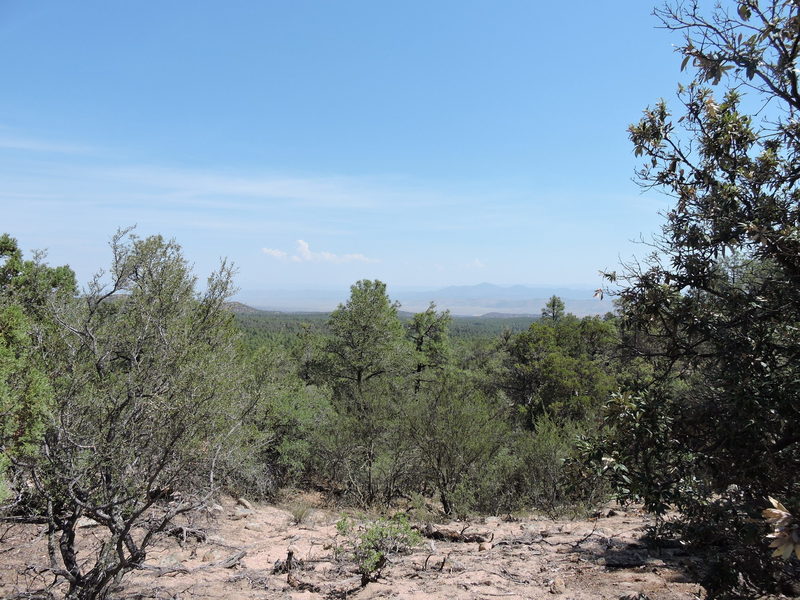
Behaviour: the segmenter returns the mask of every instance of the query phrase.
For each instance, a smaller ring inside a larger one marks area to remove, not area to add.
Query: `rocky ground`
[[[383,598],[482,599],[487,598],[530,599],[627,599],[676,600],[702,597],[703,590],[696,582],[697,560],[678,547],[653,549],[641,540],[651,519],[639,509],[606,508],[589,520],[553,520],[535,517],[520,519],[490,517],[472,521],[434,524],[427,532],[457,533],[468,542],[426,539],[410,553],[392,556],[375,579],[364,586],[346,542],[336,527],[342,512],[295,501],[282,508],[225,499],[208,514],[194,519],[190,526],[206,533],[204,541],[189,532],[185,538],[164,536],[148,555],[147,568],[129,574],[112,594],[112,598],[163,599],[262,599]],[[27,598],[53,581],[41,568],[45,563],[46,541],[42,527],[17,525],[0,528],[0,596]],[[82,530],[84,552],[88,555],[101,532],[89,522]],[[294,567],[286,574],[285,561],[291,550]]]

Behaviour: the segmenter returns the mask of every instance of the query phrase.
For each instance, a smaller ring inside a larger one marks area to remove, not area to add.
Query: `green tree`
[[[242,393],[252,399],[253,408],[243,420],[242,426],[228,445],[229,451],[224,457],[224,465],[229,476],[226,486],[234,494],[264,499],[272,499],[280,487],[296,483],[308,470],[311,465],[314,452],[314,437],[321,423],[330,418],[330,401],[328,392],[313,385],[305,385],[297,372],[296,359],[286,350],[276,345],[263,345],[251,352],[242,352],[237,359],[243,370],[238,384]]]
[[[48,325],[43,318],[43,310],[46,302],[54,295],[72,295],[75,289],[74,276],[67,267],[50,268],[37,260],[24,260],[16,240],[4,233],[0,238],[0,359],[0,502],[19,503],[25,486],[12,482],[22,471],[10,468],[13,463],[36,453],[47,425],[52,407],[52,390],[37,358],[37,346],[47,333]]]
[[[724,551],[709,586],[713,594],[738,585],[774,585],[767,556],[754,550],[759,530],[747,519],[758,515],[770,496],[782,498],[791,511],[800,508],[800,436],[797,429],[800,368],[800,201],[800,96],[797,70],[800,53],[800,4],[784,0],[742,0],[705,11],[695,2],[672,3],[655,12],[666,28],[684,33],[684,42],[677,49],[693,73],[691,82],[678,88],[679,108],[674,116],[664,101],[646,110],[641,121],[629,129],[636,154],[647,159],[638,176],[642,186],[659,188],[675,200],[650,259],[607,277],[624,285],[620,294],[621,324],[632,356],[646,356],[655,370],[652,384],[625,400],[625,409],[612,411],[620,433],[617,449],[646,483],[637,489],[652,507],[674,501],[690,519],[696,539],[715,540]],[[657,463],[640,460],[627,442],[655,426],[663,433],[651,440],[663,449]]]
[[[231,269],[225,265],[207,280],[205,292],[196,293],[194,277],[177,244],[157,236],[141,239],[122,231],[111,242],[113,258],[107,282],[98,274],[81,297],[49,298],[44,308],[55,328],[39,352],[54,395],[54,419],[43,439],[43,451],[24,465],[34,486],[32,501],[48,516],[50,570],[68,583],[67,599],[105,598],[110,586],[127,572],[142,565],[156,534],[164,530],[175,516],[194,508],[214,489],[219,452],[229,434],[239,428],[247,400],[236,390],[235,333],[223,303],[231,291]],[[77,525],[81,518],[92,518],[106,531],[94,554],[76,554],[82,533]]]
[[[448,333],[449,327],[452,320],[448,311],[437,313],[435,309],[435,305],[432,301],[430,305],[424,312],[415,314],[411,320],[406,326],[407,335],[413,347],[415,359],[414,391],[418,392],[423,382],[423,374],[426,370],[443,368],[447,364],[451,352]]]
[[[32,260],[24,260],[21,251],[16,240],[7,234],[1,234],[0,239],[0,258],[3,262],[0,266],[0,296],[5,303],[14,303],[21,307],[25,314],[37,321],[43,321],[45,304],[54,295],[73,294],[76,290],[75,275],[68,266],[50,267],[43,262],[45,255],[41,252],[35,253]]]
[[[565,306],[563,300],[554,294],[548,301],[541,312],[542,318],[554,322],[559,321],[565,315]]]
[[[520,411],[527,428],[534,429],[538,418],[546,414],[559,419],[583,419],[595,412],[610,395],[615,385],[614,373],[608,364],[595,361],[584,350],[590,342],[594,344],[594,326],[586,329],[591,335],[585,343],[581,336],[583,332],[580,320],[564,319],[555,326],[538,322],[531,325],[528,331],[513,337],[508,344],[505,371],[501,379],[503,388]]]
[[[386,285],[379,281],[362,280],[351,286],[351,295],[347,302],[339,307],[332,313],[328,322],[330,336],[316,367],[323,379],[332,385],[335,395],[345,410],[368,411],[369,407],[363,403],[362,397],[366,387],[373,379],[402,373],[407,367],[408,348],[404,338],[402,325],[397,314],[398,304],[391,302],[386,291]]]
[[[404,442],[400,426],[401,408],[407,396],[408,376],[412,369],[412,352],[397,313],[397,305],[388,298],[385,284],[379,281],[362,280],[352,286],[350,298],[333,312],[328,322],[329,334],[317,355],[312,357],[308,369],[312,381],[329,386],[332,392],[333,415],[320,443],[325,470],[332,472],[334,477],[359,504],[368,505],[381,498],[386,502],[394,496],[401,479],[413,469],[407,458],[408,444]]]
[[[21,486],[9,486],[6,480],[14,477],[9,468],[13,462],[37,451],[50,414],[52,395],[50,387],[43,373],[35,366],[31,351],[30,325],[19,306],[0,307],[0,502],[8,501],[18,502]]]

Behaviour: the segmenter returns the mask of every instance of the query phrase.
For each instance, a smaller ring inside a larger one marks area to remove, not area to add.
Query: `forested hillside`
[[[273,342],[288,344],[303,330],[308,329],[321,332],[326,329],[330,313],[318,312],[282,312],[262,311],[237,303],[225,307],[235,315],[235,319],[243,333],[246,343],[256,346]],[[485,339],[498,337],[505,332],[519,333],[525,330],[534,322],[535,317],[497,316],[476,317],[451,316],[449,331],[453,340]],[[398,317],[405,323],[413,318],[413,313],[398,311]]]

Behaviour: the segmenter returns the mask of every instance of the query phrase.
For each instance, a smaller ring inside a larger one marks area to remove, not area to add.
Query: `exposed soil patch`
[[[297,525],[291,512],[271,506],[257,505],[248,508],[228,499],[221,503],[222,512],[192,521],[190,529],[163,536],[148,554],[147,568],[129,574],[111,596],[115,598],[164,599],[239,599],[406,598],[463,599],[497,598],[632,599],[671,600],[699,598],[703,591],[693,577],[699,562],[680,549],[650,549],[641,541],[650,518],[638,509],[603,511],[597,519],[577,521],[557,521],[533,518],[510,522],[493,516],[471,523],[457,522],[433,526],[436,531],[461,532],[467,541],[428,538],[410,554],[391,557],[376,580],[362,587],[355,565],[342,550],[335,525],[342,513],[312,508]],[[53,578],[41,569],[46,563],[46,542],[43,527],[18,525],[0,532],[0,597],[24,596],[51,583]],[[83,528],[82,551],[88,555],[100,532],[89,526]],[[206,535],[192,535],[193,529],[202,530]]]

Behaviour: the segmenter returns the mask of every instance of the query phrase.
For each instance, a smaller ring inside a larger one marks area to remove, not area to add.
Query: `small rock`
[[[201,561],[206,562],[211,562],[216,561],[218,557],[215,551],[213,550],[208,550],[203,555],[202,554]]]
[[[566,591],[566,587],[564,582],[561,578],[557,578],[552,580],[550,584],[550,592],[553,594],[562,594]]]
[[[492,549],[492,543],[488,542],[480,542],[478,546],[478,551],[487,551]]]
[[[249,511],[253,511],[253,507],[251,503],[249,501],[242,497],[241,497],[237,499],[237,503],[245,508]]]
[[[85,528],[96,527],[100,525],[97,521],[87,517],[80,517],[76,524],[78,528]]]
[[[449,559],[446,564],[444,568],[449,570],[451,572],[460,572],[466,570],[466,566],[459,561],[453,559]]]
[[[238,520],[243,519],[247,517],[252,514],[252,511],[243,508],[237,507],[234,512],[230,516],[230,520]]]
[[[262,525],[258,523],[249,523],[244,526],[244,529],[258,532],[262,531]]]
[[[178,566],[182,564],[182,559],[180,555],[175,553],[172,553],[165,556],[158,562],[161,567],[174,567]]]
[[[206,541],[208,543],[218,544],[223,545],[227,545],[228,543],[226,539],[218,535],[211,534],[207,536]]]

